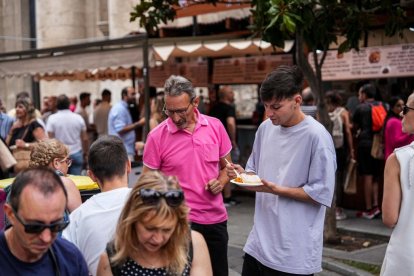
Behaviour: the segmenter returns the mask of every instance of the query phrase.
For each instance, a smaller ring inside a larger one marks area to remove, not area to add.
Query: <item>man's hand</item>
[[[226,169],[227,175],[230,179],[233,179],[237,177],[235,170],[240,174],[245,172],[243,168],[240,165],[236,164],[230,163],[226,165]]]
[[[224,187],[225,186],[221,184],[218,179],[212,179],[206,184],[205,189],[210,191],[212,193],[216,195],[217,194],[221,193]]]

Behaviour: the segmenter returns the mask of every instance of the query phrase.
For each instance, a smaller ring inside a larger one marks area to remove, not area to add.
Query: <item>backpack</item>
[[[344,144],[344,143],[343,122],[341,117],[341,113],[344,111],[344,107],[339,107],[334,110],[334,111],[329,113],[329,116],[333,124],[332,133],[332,134],[334,145],[336,149],[341,148]]]
[[[388,113],[380,101],[378,105],[375,105],[371,104],[371,108],[372,126],[372,131],[375,132],[380,132],[384,125],[385,119]]]

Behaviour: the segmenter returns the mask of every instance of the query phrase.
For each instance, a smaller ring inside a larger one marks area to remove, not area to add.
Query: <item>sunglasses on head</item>
[[[61,220],[61,221],[50,224],[38,223],[25,223],[21,217],[20,219],[20,217],[14,209],[12,209],[13,212],[16,218],[24,227],[25,232],[31,234],[39,234],[45,230],[47,228],[49,228],[51,232],[55,233],[63,231],[69,224],[69,219],[65,220]]]
[[[402,110],[402,114],[405,115],[411,110],[414,110],[414,108],[409,107],[405,105],[404,105]]]
[[[147,204],[158,204],[161,198],[164,198],[167,204],[172,207],[176,207],[180,205],[183,201],[184,199],[184,195],[182,190],[170,190],[166,192],[162,192],[151,189],[140,189],[139,191],[139,195],[144,203]]]

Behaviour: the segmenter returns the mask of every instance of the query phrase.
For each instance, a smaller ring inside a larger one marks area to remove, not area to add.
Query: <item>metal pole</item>
[[[144,86],[145,84],[144,91],[144,99],[145,121],[145,125],[143,133],[143,140],[145,143],[149,131],[150,109],[150,105],[149,84],[149,55],[148,46],[149,48],[148,41],[148,37],[147,35],[144,39],[143,50],[143,70]]]

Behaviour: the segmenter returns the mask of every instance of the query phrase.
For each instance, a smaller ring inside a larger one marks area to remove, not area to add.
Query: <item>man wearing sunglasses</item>
[[[12,184],[10,195],[10,201],[3,206],[6,214],[12,226],[0,234],[0,275],[88,275],[87,266],[80,251],[71,243],[58,237],[58,233],[68,226],[69,221],[64,219],[64,213],[67,203],[67,193],[59,176],[50,169],[38,168],[24,171],[18,175]]]
[[[232,148],[230,139],[224,127],[218,119],[201,114],[198,110],[199,99],[196,95],[191,82],[183,77],[173,75],[167,79],[164,87],[165,101],[164,112],[169,118],[158,125],[148,136],[143,155],[144,166],[143,173],[153,170],[159,170],[165,174],[177,176],[184,193],[186,202],[191,209],[189,216],[192,229],[201,233],[206,240],[212,263],[213,272],[214,276],[228,275],[227,249],[228,243],[227,220],[227,214],[221,193],[224,187],[229,181],[225,169],[225,159],[231,160],[230,153]]]
[[[93,196],[70,214],[71,225],[63,231],[63,237],[74,243],[80,249],[86,260],[90,272],[95,276],[99,260],[100,255],[105,249],[106,245],[114,234],[118,219],[126,200],[131,190],[128,186],[128,174],[131,170],[130,162],[123,142],[119,137],[110,135],[98,138],[90,147],[88,158],[89,169],[88,174],[99,186],[102,192]]]

